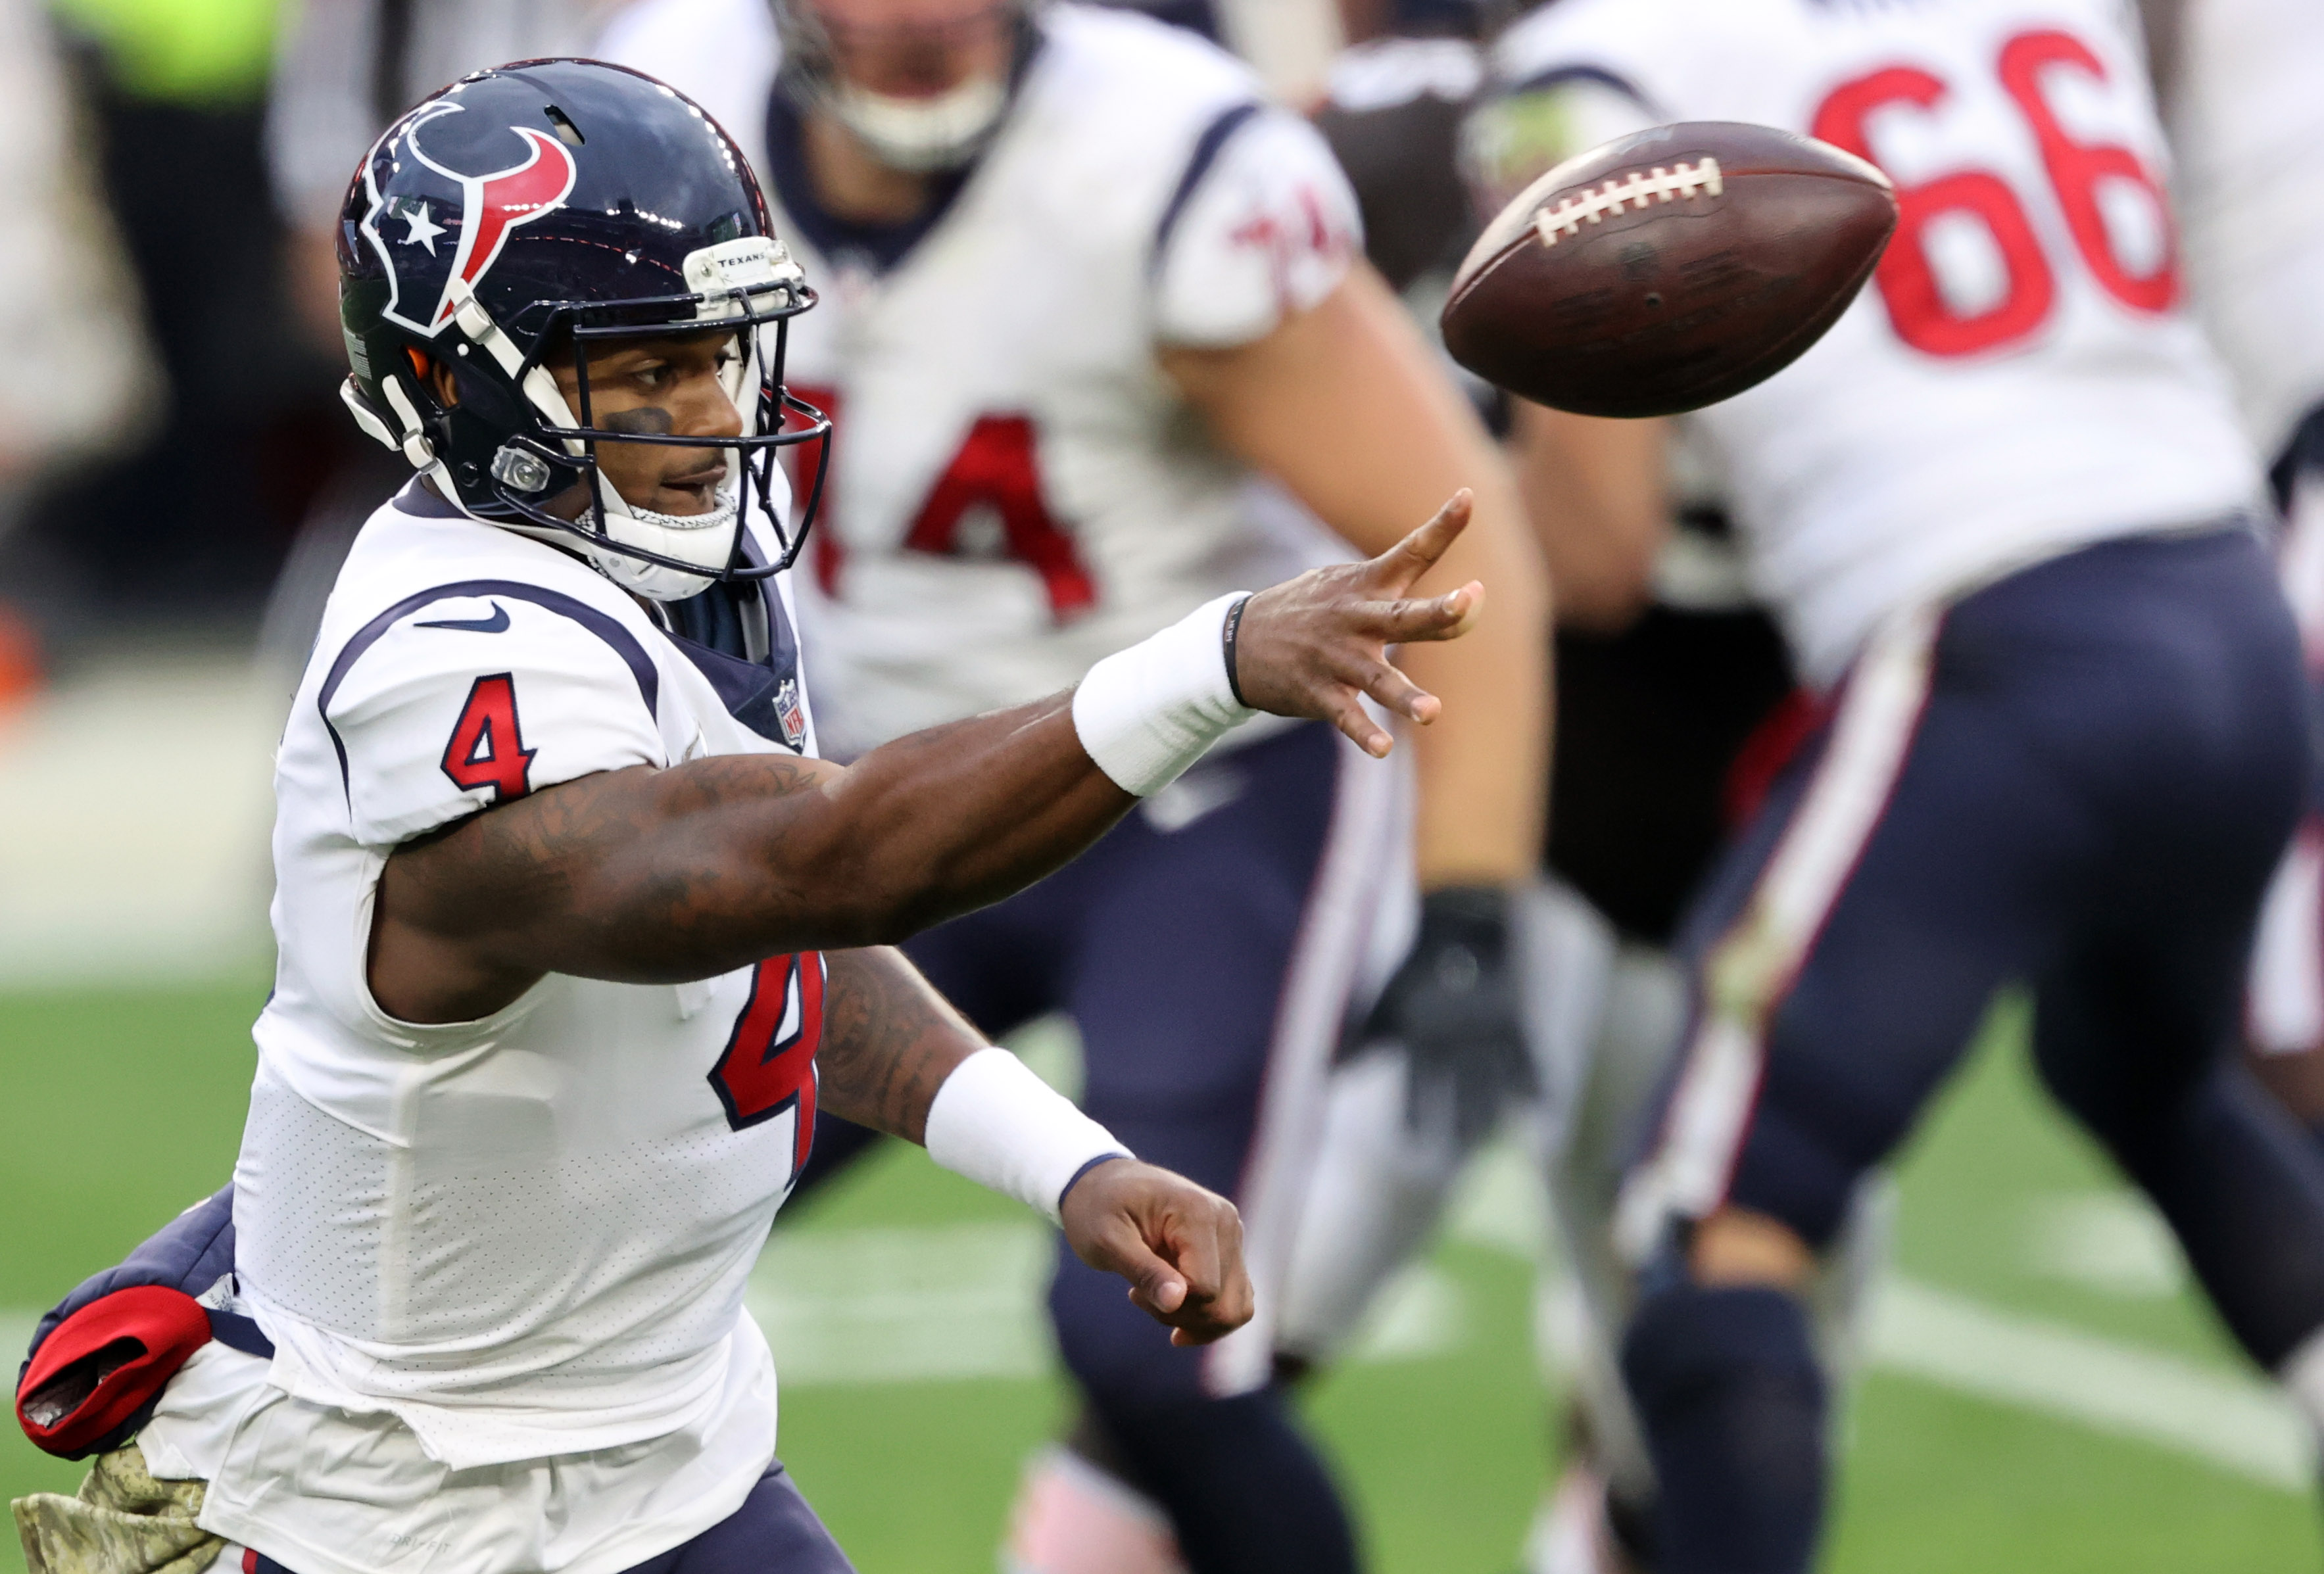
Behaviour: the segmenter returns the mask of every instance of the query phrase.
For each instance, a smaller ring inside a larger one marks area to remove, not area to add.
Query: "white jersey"
[[[1571,152],[1642,124],[1695,120],[1750,121],[1816,135],[1873,159],[1896,181],[1904,217],[1875,281],[1815,348],[1761,386],[1702,412],[1762,594],[1783,617],[1804,676],[1829,684],[1883,618],[2098,538],[2193,525],[2251,502],[2258,481],[2219,369],[2182,303],[2160,179],[2164,152],[2137,48],[2112,0],[1558,0],[1504,36],[1496,68],[1514,95],[1498,109],[1505,137],[1566,133]]]
[[[2176,189],[2184,218],[2188,272],[2200,312],[2234,375],[2248,428],[2266,456],[2279,451],[2301,417],[2324,400],[2324,6],[2314,0],[2185,0],[2175,67],[2171,130],[2181,170]]]
[[[774,1384],[765,1344],[742,1311],[745,1279],[802,1159],[814,1109],[812,1056],[821,1034],[822,960],[809,953],[681,986],[623,985],[552,974],[489,1018],[438,1026],[395,1021],[370,996],[365,959],[378,879],[396,845],[486,806],[595,772],[736,753],[812,750],[787,596],[779,584],[742,596],[748,652],[726,656],[668,634],[641,604],[569,554],[456,514],[415,483],[361,531],[336,586],[277,756],[276,987],[254,1029],[260,1061],[235,1182],[240,1293],[278,1352],[231,1441],[179,1450],[212,1483],[206,1523],[309,1574],[401,1569],[621,1570],[731,1513],[772,1455]],[[312,1497],[284,1488],[283,1459],[364,1454],[380,1479],[353,1498],[339,1479]],[[504,1513],[449,1513],[441,1494],[466,1484]]]
[[[1331,291],[1361,247],[1354,199],[1327,148],[1305,122],[1268,106],[1248,69],[1195,37],[1133,14],[1065,5],[1043,12],[1044,38],[998,136],[917,238],[872,235],[823,214],[807,191],[791,113],[770,105],[778,56],[765,0],[648,0],[620,21],[602,51],[697,97],[753,156],[782,235],[822,298],[793,327],[786,382],[835,419],[831,469],[801,590],[824,723],[841,755],[927,726],[1068,687],[1099,658],[1149,635],[1222,592],[1260,587],[1348,550],[1209,439],[1157,365],[1157,347],[1244,344]]]

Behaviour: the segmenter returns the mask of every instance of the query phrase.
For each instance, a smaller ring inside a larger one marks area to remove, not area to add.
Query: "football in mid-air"
[[[1707,122],[1664,125],[1613,141],[1557,166],[1527,188],[1489,225],[1458,271],[1440,321],[1447,350],[1466,368],[1508,391],[1577,414],[1632,418],[1680,413],[1724,400],[1763,381],[1803,354],[1840,317],[1872,272],[1898,219],[1893,186],[1871,163],[1823,143],[1762,125]]]

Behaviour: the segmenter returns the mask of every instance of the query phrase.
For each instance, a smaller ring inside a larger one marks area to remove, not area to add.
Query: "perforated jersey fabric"
[[[260,1060],[233,1189],[239,1301],[275,1346],[271,1362],[208,1346],[179,1375],[144,1435],[166,1469],[210,1482],[202,1523],[307,1574],[520,1569],[615,1574],[731,1514],[773,1458],[775,1375],[764,1340],[741,1309],[744,1281],[804,1155],[820,961],[783,959],[683,986],[631,986],[551,975],[505,1009],[475,1022],[423,1026],[391,1019],[369,996],[364,959],[377,878],[397,842],[479,808],[593,772],[786,749],[726,708],[736,667],[689,650],[633,600],[562,550],[456,515],[416,484],[367,523],[344,568],[277,754],[276,989],[254,1031]],[[799,686],[788,591],[768,589],[764,687]],[[761,1009],[745,1083],[724,1065],[765,981],[797,1010]],[[766,1067],[803,1045],[791,1086],[770,1088]]]

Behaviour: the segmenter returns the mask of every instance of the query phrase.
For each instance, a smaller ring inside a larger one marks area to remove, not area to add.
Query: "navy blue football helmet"
[[[829,421],[782,386],[788,321],[816,299],[771,227],[762,195],[739,147],[697,105],[650,77],[600,61],[544,59],[478,71],[425,100],[392,125],[364,158],[343,207],[338,238],[342,319],[352,371],[342,395],[365,432],[402,454],[471,517],[575,546],[615,583],[657,600],[682,599],[716,580],[763,579],[796,560],[819,500]],[[647,436],[595,425],[586,364],[593,346],[678,331],[733,335],[739,349],[724,376],[744,422],[741,437]],[[598,474],[597,444],[612,441],[727,450],[728,477],[716,506],[701,516],[669,516],[631,505]],[[779,449],[817,441],[816,473],[794,522],[782,519]],[[742,523],[755,510],[770,524],[781,548],[770,562],[747,550]],[[567,404],[546,363],[569,355],[577,378],[576,410]],[[589,504],[572,520],[543,506],[576,485],[588,487]],[[431,392],[429,365],[450,367],[457,400],[447,406]]]

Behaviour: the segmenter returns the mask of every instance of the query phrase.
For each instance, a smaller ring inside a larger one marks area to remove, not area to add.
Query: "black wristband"
[[[1222,643],[1225,673],[1231,695],[1237,704],[1251,709],[1240,688],[1238,670],[1237,644],[1240,624],[1251,595],[1246,593],[1236,599],[1227,610],[1222,623]]]

